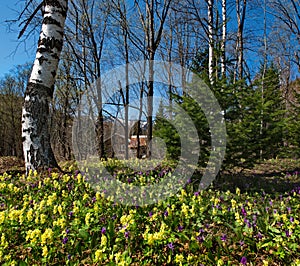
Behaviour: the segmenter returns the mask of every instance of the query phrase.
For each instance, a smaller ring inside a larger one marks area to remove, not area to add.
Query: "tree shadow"
[[[238,188],[243,192],[259,192],[264,191],[270,194],[283,193],[291,191],[295,188],[300,186],[300,172],[299,168],[294,168],[296,169],[285,171],[275,171],[264,173],[255,173],[251,172],[228,174],[229,173],[224,173],[221,175],[214,181],[213,186],[216,189],[223,191],[229,190],[233,192]]]

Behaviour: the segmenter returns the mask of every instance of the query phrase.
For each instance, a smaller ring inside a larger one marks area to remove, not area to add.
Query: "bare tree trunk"
[[[226,0],[222,0],[222,33],[221,52],[221,72],[222,78],[225,78],[226,76],[226,48],[227,30],[227,2]]]
[[[53,153],[50,142],[50,135],[48,126],[49,110],[49,102],[53,97],[55,78],[59,60],[63,45],[63,37],[64,27],[67,11],[67,0],[49,0],[44,2],[43,22],[37,49],[36,56],[32,71],[25,93],[25,97],[22,112],[22,131],[23,149],[25,161],[26,173],[30,170],[36,170],[45,167],[59,167]]]
[[[136,157],[139,158],[141,158],[141,151],[140,136],[141,120],[143,112],[143,102],[144,86],[145,86],[143,81],[141,85],[140,95],[140,99],[139,114],[137,125],[137,153]]]
[[[214,21],[214,13],[213,8],[214,4],[214,0],[209,0],[207,1],[208,9],[208,32],[209,50],[208,69],[210,85],[214,83],[213,73],[214,73],[214,30],[213,26],[214,24],[213,19]]]
[[[243,34],[245,18],[247,0],[236,0],[236,9],[238,26],[237,37],[237,46],[236,44],[237,50],[237,76],[240,80],[241,79],[243,78],[244,70],[243,66],[244,60],[244,45]],[[241,1],[243,1],[243,3],[241,6]]]
[[[267,18],[266,13],[267,15],[266,4],[266,0],[264,0],[264,28],[263,41],[264,45],[263,64],[263,69],[261,87],[261,114],[260,129],[260,138],[262,139],[264,124],[264,102],[265,84],[265,77],[267,66],[267,48],[268,50],[267,41]],[[259,145],[261,145],[260,152],[260,160],[264,159],[263,158],[263,153],[262,144]]]
[[[153,61],[155,57],[155,40],[154,17],[154,0],[150,0],[150,3],[146,3],[148,21],[149,25],[148,36],[148,45],[149,67],[148,87],[147,106],[147,143],[148,141],[147,148],[147,157],[151,159],[152,141],[153,123],[152,119],[153,113],[153,106],[154,84],[154,80]]]

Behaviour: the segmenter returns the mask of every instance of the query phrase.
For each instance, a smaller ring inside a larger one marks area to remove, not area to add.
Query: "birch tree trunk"
[[[226,0],[222,0],[222,33],[221,52],[221,72],[222,78],[225,78],[226,76],[226,48],[227,30],[227,5]]]
[[[214,63],[214,31],[213,33],[214,17],[213,8],[214,4],[214,0],[209,0],[207,1],[208,9],[208,32],[209,50],[209,59],[208,66],[209,78],[210,84],[211,84],[215,83],[213,81]]]
[[[64,27],[67,11],[67,0],[44,0],[43,5],[43,21],[37,49],[36,56],[29,81],[25,93],[25,97],[22,112],[22,131],[23,149],[25,161],[26,173],[30,170],[35,170],[47,167],[58,167],[50,142],[50,136],[48,123],[49,111],[49,103],[53,96],[55,79],[59,60],[63,45],[63,37]]]

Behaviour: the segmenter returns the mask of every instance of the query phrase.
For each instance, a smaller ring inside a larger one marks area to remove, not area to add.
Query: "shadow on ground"
[[[271,194],[276,193],[276,192],[281,193],[288,192],[292,190],[296,187],[300,187],[300,172],[298,168],[297,168],[284,173],[282,172],[273,172],[265,174],[251,174],[247,173],[231,174],[224,174],[216,179],[214,183],[214,188],[220,190],[227,191],[225,190],[235,191],[237,187],[243,192],[257,192],[264,191]]]

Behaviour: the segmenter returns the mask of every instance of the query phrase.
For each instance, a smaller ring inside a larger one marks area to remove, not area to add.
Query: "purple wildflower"
[[[167,247],[171,250],[172,250],[173,253],[174,247],[174,246],[172,242],[171,242],[167,244]]]
[[[169,216],[168,215],[168,211],[165,211],[164,214],[165,217]]]
[[[260,232],[258,232],[257,237],[260,241],[261,240],[263,236]]]
[[[247,216],[247,213],[244,207],[242,207],[241,211],[243,216],[245,216],[243,217]]]
[[[248,219],[244,219],[244,223],[246,224],[248,228],[251,228],[251,224],[249,220]]]
[[[257,215],[254,214],[252,217],[253,217],[253,221],[256,222],[257,220]]]
[[[67,237],[63,238],[63,239],[62,243],[65,244],[68,242],[68,237]]]
[[[205,242],[204,241],[204,236],[202,236],[200,235],[195,238],[201,243]]]
[[[226,241],[227,237],[227,235],[226,234],[222,234],[221,239],[222,241]]]
[[[194,196],[197,196],[195,197],[199,196],[200,192],[198,191],[194,193]]]
[[[101,232],[103,234],[107,233],[106,232],[106,227],[102,227]]]
[[[291,232],[288,230],[285,231],[286,237],[290,237],[291,236]]]
[[[243,256],[240,261],[240,262],[242,265],[246,265],[247,263],[247,258],[244,256]]]
[[[127,231],[125,231],[124,235],[127,240],[129,236],[129,232]]]
[[[183,232],[181,231],[185,228],[183,226],[179,225],[178,227],[178,231],[181,232]]]

